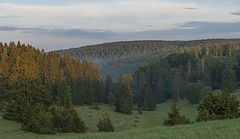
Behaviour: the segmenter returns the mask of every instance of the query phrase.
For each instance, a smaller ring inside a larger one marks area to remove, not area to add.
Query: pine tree
[[[122,84],[119,89],[118,93],[116,97],[116,105],[115,103],[116,108],[115,111],[118,112],[129,114],[133,113],[132,112],[132,94],[128,87],[127,88],[126,84]]]

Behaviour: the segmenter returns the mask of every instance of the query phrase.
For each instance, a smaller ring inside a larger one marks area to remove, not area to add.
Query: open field
[[[163,120],[167,117],[167,113],[170,109],[171,103],[173,102],[169,101],[165,103],[158,104],[156,111],[148,112],[144,111],[142,115],[137,114],[134,110],[132,115],[128,115],[114,112],[114,107],[112,106],[104,105],[100,106],[100,110],[91,109],[89,106],[79,107],[74,108],[79,112],[80,116],[84,121],[88,128],[87,133],[83,134],[69,134],[47,135],[37,135],[32,133],[28,133],[21,131],[21,125],[18,123],[1,119],[0,120],[0,138],[9,139],[30,139],[34,138],[47,139],[53,139],[57,138],[64,139],[110,139],[114,138],[119,139],[128,139],[151,138],[151,139],[158,138],[212,138],[238,138],[240,135],[240,120],[236,119],[232,120],[219,121],[215,121],[202,123],[196,123],[192,125],[186,125],[170,127],[163,126]],[[96,125],[99,119],[104,113],[108,113],[115,127],[118,132],[112,133],[97,133]],[[187,101],[183,101],[177,104],[180,109],[181,109],[180,113],[190,119],[195,120],[197,113],[197,105],[190,105]],[[233,94],[240,98],[240,91],[238,90]]]

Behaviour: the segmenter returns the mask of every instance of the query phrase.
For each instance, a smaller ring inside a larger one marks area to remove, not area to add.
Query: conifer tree
[[[115,103],[116,108],[115,111],[118,112],[129,114],[133,113],[132,112],[132,94],[130,90],[129,89],[126,84],[122,84],[120,87],[116,97],[116,105]]]
[[[168,114],[168,119],[166,120],[164,120],[164,125],[171,126],[183,124],[191,124],[192,122],[188,119],[183,116],[182,117],[179,113],[179,110],[176,105],[176,103],[173,103],[171,107],[171,110]]]
[[[142,87],[141,96],[138,104],[138,108],[140,108],[142,110],[151,111],[155,109],[156,107],[156,102],[153,96],[152,91],[152,90],[148,84],[146,84]]]
[[[223,88],[224,89],[226,89],[230,91],[231,92],[232,92],[236,89],[237,85],[236,75],[234,70],[233,70],[232,66],[226,66],[223,72],[222,78]]]
[[[223,92],[216,95],[214,95],[211,93],[210,92],[198,107],[198,112],[199,110],[197,121],[218,120],[229,119],[235,118],[238,118],[240,115],[239,105],[240,103],[235,96],[233,96],[227,91],[229,90],[224,90]]]
[[[113,82],[111,76],[107,75],[107,76],[105,80],[105,93],[104,98],[108,98],[108,97],[112,92],[113,94]],[[105,100],[105,103],[109,103],[108,100]]]
[[[99,121],[97,125],[99,133],[100,132],[114,132],[114,127],[112,122],[111,121],[111,120],[107,114],[104,114],[100,120],[99,118]]]

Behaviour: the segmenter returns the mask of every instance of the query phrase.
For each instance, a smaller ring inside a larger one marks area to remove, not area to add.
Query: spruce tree
[[[232,92],[236,89],[237,85],[236,75],[234,70],[233,70],[232,66],[226,66],[223,72],[222,78],[223,88],[224,89],[226,89],[230,91],[231,92]]]
[[[120,87],[116,97],[116,105],[115,103],[116,108],[115,111],[118,112],[129,114],[133,113],[132,112],[132,94],[130,90],[129,89],[126,84],[122,84]]]
[[[97,125],[98,131],[101,132],[114,132],[114,127],[111,121],[111,120],[107,114],[104,114],[100,120],[99,118],[99,121]]]
[[[146,84],[142,87],[141,96],[138,104],[138,108],[140,108],[142,110],[151,111],[155,109],[156,107],[156,102],[153,96],[152,91],[152,90],[148,84]]]
[[[165,119],[163,124],[169,126],[179,125],[184,124],[191,124],[192,122],[188,119],[183,116],[182,117],[179,113],[179,110],[176,105],[176,103],[173,103],[171,107],[171,110],[168,114],[168,118],[166,121]]]

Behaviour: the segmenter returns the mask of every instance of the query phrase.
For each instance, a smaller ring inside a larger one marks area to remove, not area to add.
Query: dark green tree
[[[57,106],[53,107],[52,107],[50,111],[53,117],[53,124],[57,131],[59,132],[68,133],[73,132],[78,133],[82,133],[86,131],[87,127],[86,128],[85,124],[78,115],[76,111],[71,107],[73,106],[59,107],[55,107]]]
[[[114,94],[110,92],[107,99],[108,100],[108,104],[113,105],[115,105],[116,101],[116,97],[115,94]]]
[[[184,124],[191,124],[192,122],[188,119],[183,116],[182,117],[179,113],[179,110],[176,105],[176,103],[173,103],[171,107],[171,112],[168,113],[168,118],[166,121],[165,119],[163,124],[169,126],[179,125]]]
[[[52,134],[56,132],[54,127],[53,124],[53,117],[51,113],[46,111],[46,110],[43,105],[35,105],[31,106],[28,106],[24,108],[23,115],[23,122],[21,129],[28,132],[32,132],[40,134]]]
[[[114,132],[114,127],[111,121],[111,120],[107,114],[104,114],[100,120],[99,118],[99,121],[97,125],[98,131],[101,132]]]
[[[214,95],[211,93],[210,92],[198,107],[198,114],[197,121],[218,120],[229,119],[235,118],[238,118],[240,113],[239,108],[239,104],[240,104],[236,97],[231,95],[227,90],[224,90],[223,92],[216,95]]]
[[[109,98],[108,97],[112,92],[113,94],[114,89],[113,91],[113,82],[111,76],[107,75],[106,79],[105,80],[105,96],[104,94],[105,101],[104,102],[109,104],[108,100],[105,98]]]
[[[184,95],[185,83],[185,82],[180,72],[177,71],[174,76],[172,88],[173,92],[172,93],[172,97],[174,100],[179,102]]]
[[[208,93],[212,91],[211,87],[205,86],[202,82],[198,81],[197,83],[188,83],[187,87],[187,91],[186,96],[187,100],[192,104],[198,104]]]
[[[8,83],[7,84],[7,79],[9,79],[5,76],[4,75],[4,74],[0,72],[0,112],[2,112],[4,107],[5,107],[7,102],[10,100],[11,100],[10,95],[10,87]]]
[[[140,108],[142,110],[151,111],[156,109],[156,102],[153,96],[152,91],[152,90],[148,84],[145,84],[142,88],[140,99],[138,104],[138,108]]]
[[[226,89],[230,91],[231,92],[232,92],[236,89],[237,85],[236,75],[234,70],[233,70],[232,66],[226,66],[223,72],[222,78],[223,88],[224,89]]]
[[[156,98],[156,102],[159,103],[165,102],[167,99],[167,93],[169,93],[167,85],[167,80],[163,80],[161,77],[157,82],[157,83],[154,93],[154,97]]]
[[[127,85],[126,84],[122,84],[120,87],[116,97],[116,105],[115,103],[116,108],[115,111],[118,112],[129,114],[133,113],[132,112],[132,94]]]

